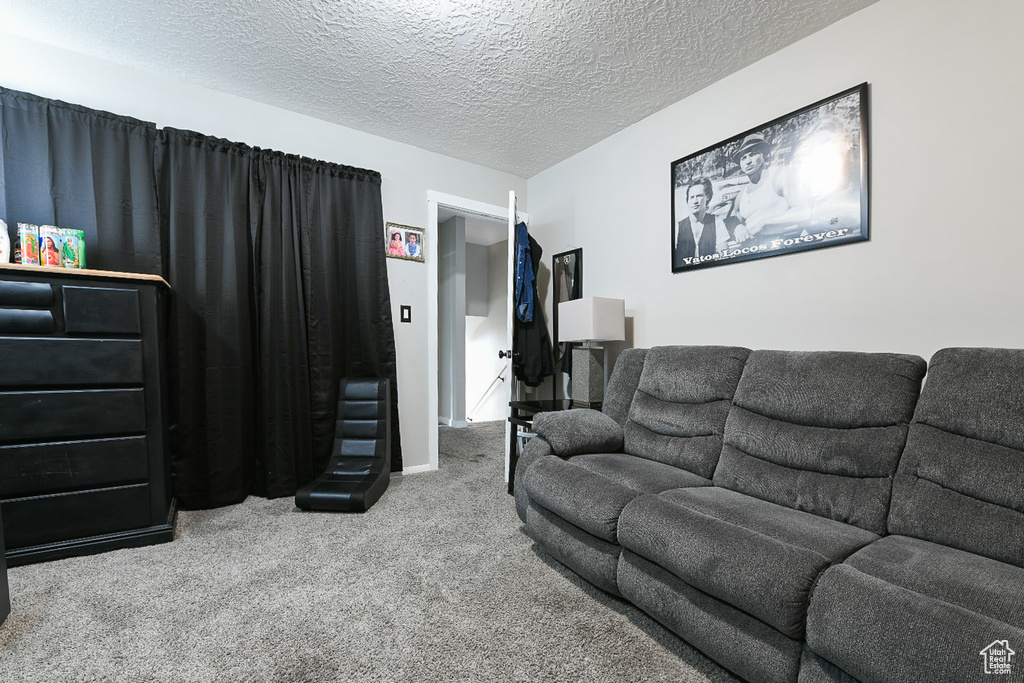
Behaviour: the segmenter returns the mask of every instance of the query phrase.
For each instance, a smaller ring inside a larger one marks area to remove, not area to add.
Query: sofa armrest
[[[553,453],[562,457],[566,457],[583,453],[600,453],[617,452],[622,449],[624,440],[622,427],[610,417],[598,411],[590,409],[574,409],[566,411],[541,413],[536,416],[533,422],[534,431],[549,444]]]
[[[524,523],[526,522],[526,511],[529,505],[529,498],[524,485],[526,471],[534,462],[545,457],[553,455],[550,445],[540,437],[534,437],[529,440],[519,457],[516,467],[514,493],[517,514]]]

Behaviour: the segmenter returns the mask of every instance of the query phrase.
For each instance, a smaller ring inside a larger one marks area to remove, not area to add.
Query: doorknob
[[[499,354],[498,352],[499,359],[510,358],[512,357],[512,351],[510,350],[505,351],[503,350],[499,350]]]

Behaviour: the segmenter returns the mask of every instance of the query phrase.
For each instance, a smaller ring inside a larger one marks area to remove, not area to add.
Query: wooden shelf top
[[[48,276],[95,277],[111,278],[129,280],[141,280],[159,283],[169,287],[168,283],[158,275],[87,269],[74,269],[46,266],[15,264],[0,264],[0,272],[11,271],[22,273],[36,274]]]

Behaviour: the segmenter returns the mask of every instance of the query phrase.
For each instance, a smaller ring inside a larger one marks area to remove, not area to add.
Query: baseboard
[[[176,505],[168,524],[90,537],[7,550],[6,555],[7,567],[15,567],[32,563],[71,557],[95,554],[119,549],[140,547],[173,541],[175,528],[173,517],[176,517]]]
[[[405,467],[402,471],[403,475],[408,474],[414,474],[426,472],[433,470],[429,463],[424,465]]]

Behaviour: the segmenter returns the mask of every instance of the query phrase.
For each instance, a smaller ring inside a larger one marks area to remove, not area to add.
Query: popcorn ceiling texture
[[[527,178],[737,70],[876,1],[872,0],[445,0],[177,0],[0,0],[0,30],[287,109]]]

